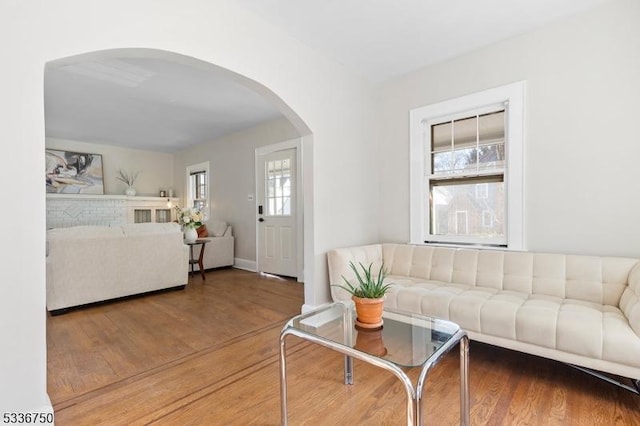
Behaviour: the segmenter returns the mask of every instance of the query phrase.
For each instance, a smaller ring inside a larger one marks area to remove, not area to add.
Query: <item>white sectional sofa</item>
[[[342,284],[342,275],[350,280],[354,278],[348,262],[374,263],[373,269],[378,270],[382,261],[389,274],[387,281],[394,284],[385,300],[386,306],[398,309],[451,320],[467,331],[471,339],[556,360],[592,370],[609,373],[632,379],[637,392],[640,378],[640,262],[635,258],[604,257],[473,249],[465,249],[399,244],[377,244],[364,246],[336,249],[328,253],[330,284]],[[350,295],[340,288],[331,287],[332,296],[335,301],[349,299]]]
[[[235,240],[232,231],[232,226],[223,221],[216,220],[207,225],[208,232],[209,236],[201,238],[208,241],[206,245],[203,260],[203,267],[205,270],[213,268],[232,266],[234,265],[234,244]],[[200,244],[193,247],[193,254],[195,259],[199,258],[201,248]],[[199,265],[195,264],[193,269],[199,271]]]
[[[82,226],[47,230],[47,249],[46,266],[47,310],[57,313],[71,307],[174,287],[183,287],[188,283],[189,250],[183,242],[183,234],[178,223],[143,223],[112,227],[92,226]]]

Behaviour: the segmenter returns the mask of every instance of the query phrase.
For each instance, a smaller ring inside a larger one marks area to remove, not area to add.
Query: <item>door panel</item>
[[[295,277],[297,273],[296,244],[297,239],[296,230],[296,149],[288,149],[259,156],[258,161],[257,197],[258,201],[258,268],[262,272]]]

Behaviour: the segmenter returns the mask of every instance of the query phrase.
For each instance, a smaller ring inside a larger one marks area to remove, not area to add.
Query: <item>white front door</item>
[[[287,149],[264,154],[258,156],[257,169],[258,233],[258,264],[259,272],[295,277],[297,276],[297,253],[296,190],[296,149]]]

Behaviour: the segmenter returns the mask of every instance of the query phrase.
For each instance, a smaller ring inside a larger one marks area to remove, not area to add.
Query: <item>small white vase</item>
[[[125,191],[125,194],[128,196],[135,196],[136,194],[136,190],[132,186],[128,186]]]
[[[185,242],[191,243],[196,241],[198,237],[197,230],[192,227],[188,227],[184,229],[184,238]]]

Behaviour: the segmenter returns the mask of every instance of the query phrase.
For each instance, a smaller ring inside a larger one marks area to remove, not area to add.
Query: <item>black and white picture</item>
[[[102,158],[101,154],[92,154],[58,150],[46,149],[46,164],[45,168],[46,180],[46,193],[79,194],[104,194]]]

